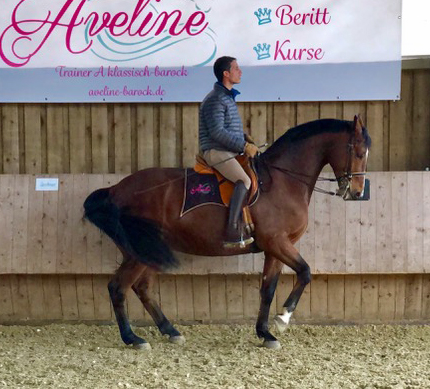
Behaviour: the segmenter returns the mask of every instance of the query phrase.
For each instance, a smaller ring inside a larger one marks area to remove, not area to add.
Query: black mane
[[[287,131],[280,137],[263,153],[266,158],[277,156],[281,152],[285,150],[288,145],[296,143],[322,133],[327,133],[349,132],[353,130],[354,126],[354,122],[350,121],[334,119],[321,119],[302,124],[292,128]],[[363,127],[363,135],[366,147],[370,148],[371,143],[371,139],[366,128]]]

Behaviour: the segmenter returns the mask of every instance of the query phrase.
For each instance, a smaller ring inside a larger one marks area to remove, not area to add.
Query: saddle
[[[228,207],[234,188],[234,183],[228,180],[215,169],[208,165],[201,155],[196,155],[196,162],[194,168],[188,168],[185,172],[184,197],[181,213],[181,217],[195,208],[205,205],[218,205]],[[251,185],[248,197],[248,203],[243,209],[243,222],[248,231],[253,231],[253,224],[249,207],[258,199],[258,180],[257,175],[253,167],[250,163],[249,158],[243,155],[240,155],[235,158],[241,165],[251,179]]]

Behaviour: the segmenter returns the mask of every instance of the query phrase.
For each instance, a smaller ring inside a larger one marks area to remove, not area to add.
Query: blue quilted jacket
[[[239,92],[235,89],[229,90],[219,83],[215,83],[213,90],[207,95],[200,106],[199,119],[199,136],[200,150],[203,152],[210,149],[225,150],[240,153],[244,151],[245,142],[242,122],[238,112],[235,97]]]

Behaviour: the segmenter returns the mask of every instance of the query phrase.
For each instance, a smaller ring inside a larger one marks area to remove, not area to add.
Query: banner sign
[[[0,18],[0,102],[178,102],[201,101],[216,80],[211,67],[218,56],[227,55],[235,57],[243,71],[242,82],[238,87],[241,101],[311,101],[399,99],[401,62],[401,0],[266,0],[2,0]]]

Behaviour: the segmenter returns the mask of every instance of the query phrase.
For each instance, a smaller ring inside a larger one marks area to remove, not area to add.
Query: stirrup
[[[239,247],[240,248],[244,248],[254,242],[254,238],[253,237],[249,237],[244,239],[243,238],[241,235],[241,240],[233,242],[224,241],[223,244],[224,248],[235,248]]]

